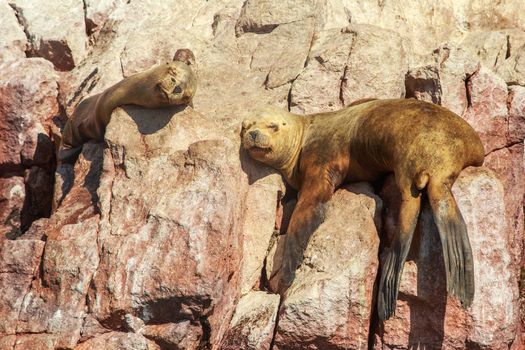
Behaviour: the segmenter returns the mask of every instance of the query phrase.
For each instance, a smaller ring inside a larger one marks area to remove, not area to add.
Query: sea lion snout
[[[250,131],[249,134],[253,141],[256,141],[258,137],[260,134],[259,130],[253,130],[255,131]]]
[[[245,149],[258,148],[270,148],[271,138],[263,131],[259,129],[253,129],[244,132],[243,141],[243,145]]]

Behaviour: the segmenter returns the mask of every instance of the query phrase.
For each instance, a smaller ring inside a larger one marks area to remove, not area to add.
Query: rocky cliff
[[[453,0],[408,2],[396,0],[207,1],[99,0],[0,0],[0,349],[134,349],[524,349],[524,232],[525,38],[524,5],[522,1]],[[267,273],[278,256],[279,232],[284,230],[295,201],[276,172],[249,159],[240,149],[239,122],[257,107],[272,104],[300,113],[335,110],[363,97],[423,99],[445,106],[465,118],[480,134],[487,154],[484,167],[466,169],[452,188],[468,227],[475,260],[476,288],[473,306],[463,310],[456,299],[446,296],[441,248],[428,206],[423,208],[409,261],[405,265],[395,316],[383,323],[376,318],[374,306],[379,254],[395,224],[397,197],[390,180],[377,188],[363,182],[338,189],[328,206],[326,220],[314,233],[296,277],[285,298],[267,292]],[[63,123],[83,97],[100,92],[125,77],[171,58],[177,49],[185,46],[195,53],[200,84],[192,107],[149,110],[127,105],[114,111],[104,143],[87,143],[76,165],[56,165],[54,153]]]

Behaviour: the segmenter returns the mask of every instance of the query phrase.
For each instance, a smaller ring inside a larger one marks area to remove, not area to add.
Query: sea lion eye
[[[174,88],[173,93],[176,93],[177,94],[182,92],[182,88],[178,85]]]
[[[245,129],[249,129],[247,128],[251,127],[252,123],[251,121],[245,120],[242,123],[242,128]]]
[[[274,123],[272,123],[268,125],[268,128],[273,130],[274,131],[278,131],[279,129],[279,125]]]

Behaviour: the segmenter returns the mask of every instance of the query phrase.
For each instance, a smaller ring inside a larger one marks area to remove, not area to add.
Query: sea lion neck
[[[135,74],[124,79],[105,90],[101,95],[97,105],[97,113],[105,123],[106,125],[108,124],[113,110],[120,106],[128,104],[136,104],[138,97],[134,94],[129,94],[130,86],[134,86],[143,85],[143,81],[144,77],[151,73],[152,69],[143,72]]]
[[[290,151],[287,155],[287,157],[283,157],[281,161],[275,166],[281,173],[292,187],[296,188],[300,188],[299,169],[299,161],[301,150],[303,145],[306,125],[304,118],[298,115],[289,113],[288,115],[293,126],[294,130],[290,139],[289,149]]]

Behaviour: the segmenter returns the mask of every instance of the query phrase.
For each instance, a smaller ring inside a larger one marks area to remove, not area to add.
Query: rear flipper
[[[467,307],[471,305],[474,295],[474,285],[473,262],[472,252],[467,232],[467,227],[449,187],[444,183],[431,181],[428,186],[428,196],[432,209],[435,222],[438,228],[440,239],[442,244],[445,267],[448,292],[458,297],[463,307]]]
[[[409,251],[419,212],[420,206],[420,195],[418,191],[411,192],[410,185],[405,185],[405,191],[401,190],[401,203],[397,231],[390,247],[385,250],[381,257],[381,273],[378,296],[378,315],[381,320],[385,320],[389,318],[394,314],[395,310],[400,281],[405,261]]]

